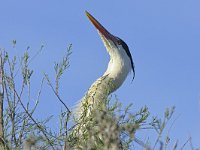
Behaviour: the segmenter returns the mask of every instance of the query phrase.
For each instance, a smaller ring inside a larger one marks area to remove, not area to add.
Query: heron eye
[[[120,46],[122,44],[120,40],[117,41],[117,42]]]

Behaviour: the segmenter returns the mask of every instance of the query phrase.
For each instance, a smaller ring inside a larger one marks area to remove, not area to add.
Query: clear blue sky
[[[1,1],[0,8],[0,47],[9,51],[12,55],[16,54],[21,55],[28,45],[31,47],[30,52],[33,56],[43,43],[44,49],[40,55],[31,63],[31,67],[36,70],[33,76],[32,87],[33,91],[32,95],[34,100],[36,90],[44,72],[49,73],[52,78],[53,65],[55,61],[60,60],[65,52],[67,45],[73,43],[73,53],[70,59],[71,66],[62,79],[61,92],[62,97],[68,106],[73,106],[84,94],[94,80],[103,74],[106,69],[109,57],[95,29],[86,17],[84,11],[87,10],[95,17],[113,34],[123,39],[129,46],[136,68],[136,76],[134,82],[131,84],[131,74],[127,79],[121,88],[115,92],[125,106],[130,103],[134,103],[134,111],[145,105],[149,107],[152,115],[157,115],[161,117],[166,107],[176,106],[176,111],[173,119],[178,118],[170,131],[170,135],[174,139],[180,139],[178,144],[182,144],[192,135],[194,146],[200,146],[200,61],[200,0],[146,0],[108,1],[104,0],[98,1],[83,1],[79,0],[69,1],[52,1],[42,0],[28,1],[23,0],[19,1]],[[52,114],[57,115],[62,105],[58,102],[53,94],[49,92],[49,87],[45,85],[45,89],[36,115],[42,118]],[[15,49],[12,49],[11,41],[17,39],[17,45]],[[54,126],[58,125],[54,122]]]

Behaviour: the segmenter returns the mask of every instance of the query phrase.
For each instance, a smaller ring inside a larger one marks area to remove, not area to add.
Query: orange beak
[[[111,40],[116,44],[118,39],[107,31],[93,16],[89,13],[86,11],[86,13],[85,11],[86,15],[95,27],[107,40]]]

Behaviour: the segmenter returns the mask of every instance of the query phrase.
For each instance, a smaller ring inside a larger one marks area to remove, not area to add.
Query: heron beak
[[[85,11],[86,15],[95,27],[107,40],[111,40],[112,41],[116,44],[117,42],[117,38],[111,34],[97,21],[90,13],[86,11],[86,13]]]

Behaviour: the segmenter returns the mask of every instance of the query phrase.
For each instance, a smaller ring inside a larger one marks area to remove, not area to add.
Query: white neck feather
[[[131,62],[122,46],[117,47],[119,48],[115,47],[111,47],[113,48],[107,47],[110,57],[110,61],[107,68],[106,72],[103,74],[110,76],[108,77],[113,79],[113,83],[115,86],[115,87],[112,91],[112,92],[118,89],[122,84],[125,80],[128,74],[131,70]]]
[[[108,52],[110,56],[110,60],[106,71],[103,75],[103,76],[96,80],[91,86],[84,97],[83,97],[81,101],[75,110],[75,112],[78,116],[79,119],[80,115],[84,113],[84,114],[88,116],[91,112],[91,110],[95,108],[101,101],[106,99],[108,96],[110,94],[119,88],[125,80],[127,76],[131,69],[131,62],[122,46],[118,44],[118,48],[113,42],[113,44],[109,42],[105,41],[104,37],[101,37]],[[89,108],[85,108],[86,105]],[[87,110],[87,112],[83,111]]]

